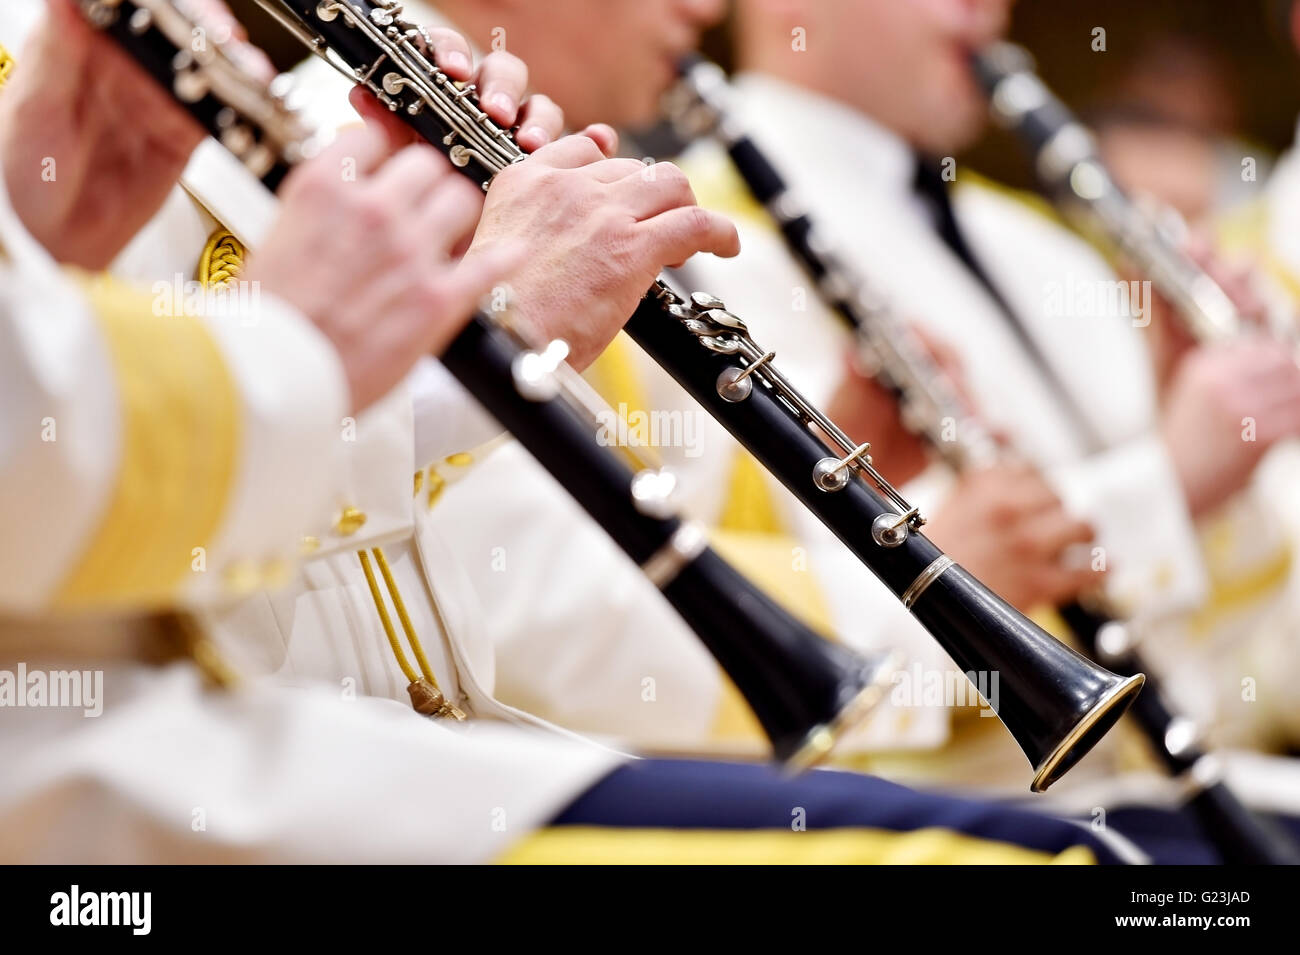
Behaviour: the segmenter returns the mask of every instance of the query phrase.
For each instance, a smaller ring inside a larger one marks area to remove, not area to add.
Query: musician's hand
[[[11,202],[28,231],[58,259],[90,269],[103,269],[156,213],[203,135],[198,125],[115,44],[89,27],[70,0],[48,0],[48,14],[34,33],[0,102],[0,165]],[[240,45],[238,26],[219,0],[202,0],[213,43],[231,33],[231,50],[251,69],[270,68],[263,56]]]
[[[1090,543],[1094,537],[1092,526],[1067,514],[1061,502],[1035,469],[1017,464],[970,471],[960,476],[952,493],[927,524],[925,533],[964,567],[1002,597],[1022,611],[1064,603],[1102,584],[1106,574],[1076,565],[1069,558],[1075,547]]]
[[[544,147],[526,162],[516,164],[499,174],[489,191],[480,226],[466,259],[471,260],[509,239],[522,240],[530,252],[524,266],[511,281],[517,318],[540,339],[563,338],[570,344],[572,362],[580,368],[591,362],[616,334],[663,267],[679,264],[701,250],[729,257],[740,252],[736,228],[724,218],[699,207],[683,172],[668,162],[649,167],[634,159],[609,159],[592,137],[574,134]]]
[[[10,200],[27,229],[57,259],[91,269],[103,269],[157,211],[202,137],[201,129],[158,86],[107,38],[95,33],[68,0],[49,0],[49,11],[19,59],[20,65],[0,101],[0,159]]]
[[[1247,483],[1257,463],[1276,441],[1300,434],[1300,370],[1289,348],[1264,337],[1249,337],[1233,343],[1194,348],[1181,360],[1168,389],[1161,418],[1162,433],[1192,515],[1197,517],[1214,509]]]
[[[472,66],[472,51],[463,36],[448,28],[428,28],[425,32],[434,62],[454,80],[471,82],[477,87],[480,106],[496,124],[506,128],[519,126],[515,139],[520,147],[531,152],[558,138],[564,129],[563,112],[549,97],[538,94],[525,97],[529,76],[527,65],[521,59],[505,51],[495,51],[486,55],[476,69]],[[602,136],[613,136],[612,130],[603,126]]]
[[[528,80],[527,66],[521,59],[502,50],[488,54],[475,70],[471,64],[471,54],[468,44],[459,34],[447,29],[428,30],[435,62],[453,79],[473,82],[477,86],[482,108],[495,123],[507,129],[517,126],[515,141],[524,151],[531,152],[559,138],[565,126],[563,111],[549,97],[539,94],[525,96]],[[376,100],[364,87],[353,87],[349,102],[366,118],[373,117]],[[610,154],[617,148],[617,136],[611,127],[599,125],[585,131]],[[417,134],[394,117],[394,135],[403,136],[408,143],[417,141]]]
[[[311,318],[337,348],[348,379],[354,408],[360,410],[389,391],[422,354],[441,351],[465,324],[476,303],[519,262],[522,248],[503,245],[469,263],[453,264],[450,251],[472,234],[482,206],[481,191],[458,173],[430,145],[405,145],[392,141],[381,124],[372,123],[346,132],[322,154],[294,171],[282,185],[280,217],[244,272],[243,281],[256,283]]]

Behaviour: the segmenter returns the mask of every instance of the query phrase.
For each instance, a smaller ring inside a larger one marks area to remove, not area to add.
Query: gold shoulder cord
[[[408,642],[419,667],[419,674],[411,665],[402,649],[375,577],[369,555],[364,549],[357,552],[377,612],[395,658],[408,682],[407,690],[415,711],[430,717],[449,717],[458,721],[466,720],[466,714],[445,698],[437,683],[434,673],[412,624],[382,548],[376,547],[371,550],[382,575]]]
[[[197,270],[197,280],[204,289],[223,288],[242,274],[246,250],[242,243],[230,232],[222,228],[218,228],[205,244]]]

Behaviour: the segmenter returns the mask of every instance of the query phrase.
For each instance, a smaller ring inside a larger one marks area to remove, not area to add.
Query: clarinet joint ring
[[[708,535],[698,523],[688,521],[680,525],[667,542],[642,564],[642,572],[661,591],[670,584],[685,567],[701,555],[708,546]]]
[[[955,565],[955,561],[947,555],[940,555],[918,575],[903,593],[900,598],[904,607],[910,610],[922,594],[941,576],[949,569]]]

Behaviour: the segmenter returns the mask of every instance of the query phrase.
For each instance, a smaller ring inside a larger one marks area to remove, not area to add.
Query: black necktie
[[[918,157],[913,182],[913,189],[930,213],[935,230],[946,245],[987,292],[1025,352],[1037,368],[1062,409],[1090,451],[1103,448],[1103,442],[1023,322],[994,284],[968,244],[956,220],[945,181],[939,165],[923,157]]]

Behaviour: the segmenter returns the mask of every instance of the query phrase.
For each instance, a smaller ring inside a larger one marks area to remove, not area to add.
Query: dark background
[[[1020,0],[1014,11],[1012,38],[1033,50],[1043,77],[1070,104],[1080,110],[1104,103],[1110,87],[1148,48],[1154,38],[1185,35],[1208,46],[1220,57],[1239,111],[1238,134],[1276,153],[1291,144],[1300,107],[1300,60],[1291,46],[1285,20],[1286,0]],[[1032,182],[1019,151],[1002,133],[991,132],[966,158],[981,171],[1015,185],[1028,186]],[[285,69],[302,56],[302,47],[249,0],[230,0],[233,9],[249,27],[252,37]],[[706,38],[705,49],[726,66],[728,58],[724,31],[718,30]],[[1096,26],[1106,29],[1107,52],[1092,51],[1092,31]]]
[[[1033,50],[1041,76],[1072,106],[1080,110],[1106,102],[1112,80],[1122,74],[1155,38],[1182,34],[1207,45],[1222,58],[1239,114],[1238,134],[1277,153],[1291,144],[1300,112],[1300,60],[1291,44],[1286,17],[1288,3],[1283,0],[1020,0],[1013,13],[1012,38]],[[1014,184],[1028,186],[1032,180],[1015,147],[999,133],[990,133],[968,158],[977,168]],[[1106,29],[1107,53],[1092,52],[1092,30],[1097,26]]]

